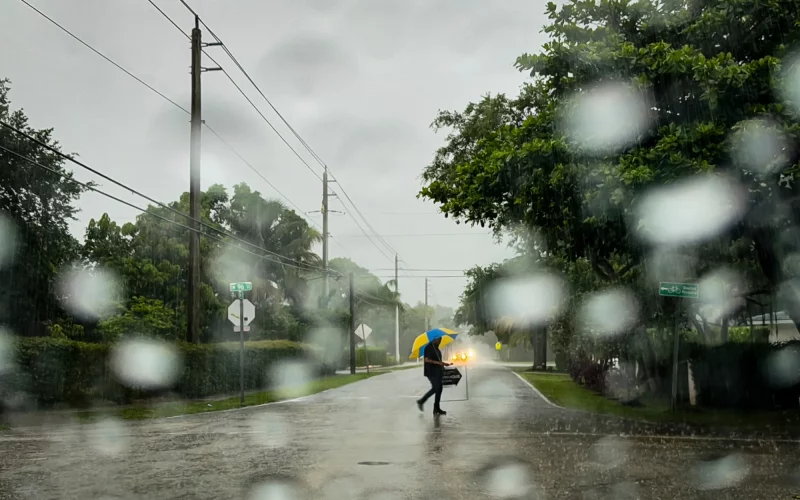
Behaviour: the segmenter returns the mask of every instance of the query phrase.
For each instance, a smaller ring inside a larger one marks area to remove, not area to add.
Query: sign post
[[[245,395],[244,370],[244,333],[246,324],[245,321],[249,324],[254,317],[254,305],[244,299],[244,292],[252,290],[252,282],[237,282],[235,283],[230,283],[229,288],[232,293],[238,293],[239,298],[232,303],[228,309],[229,314],[228,318],[236,327],[236,319],[238,319],[238,323],[240,338],[240,350],[239,354],[240,372],[240,403],[244,405]],[[248,309],[252,309],[252,312],[247,319],[245,316],[245,302],[249,303]],[[236,318],[236,313],[232,313],[236,307],[238,301],[238,318]]]
[[[497,352],[498,361],[501,361],[501,353],[502,345],[499,341],[495,343],[495,348]]]
[[[671,403],[671,410],[675,411],[677,404],[678,370],[679,344],[679,318],[681,311],[681,301],[677,300],[673,326],[673,345],[672,380]],[[659,286],[659,296],[670,297],[677,299],[687,298],[691,299],[695,299],[699,298],[699,285],[690,283],[668,282],[661,282]]]
[[[445,368],[443,373],[442,384],[444,386],[457,386],[462,378],[462,374],[456,366],[451,368]],[[448,400],[448,402],[453,401],[464,401],[469,400],[468,368],[465,364],[464,369],[464,374],[466,394],[466,398],[459,400]]]
[[[356,329],[355,333],[358,337],[362,339],[364,343],[365,353],[366,367],[368,375],[369,373],[369,361],[367,344],[366,339],[372,332],[371,328],[367,325],[362,323]]]

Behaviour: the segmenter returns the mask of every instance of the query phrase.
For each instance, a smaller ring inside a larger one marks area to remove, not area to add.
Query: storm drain
[[[358,462],[358,465],[379,466],[380,465],[389,465],[389,462],[375,461],[361,461],[363,462]]]

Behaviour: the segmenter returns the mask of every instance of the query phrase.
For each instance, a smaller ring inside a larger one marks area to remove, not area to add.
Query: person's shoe
[[[440,415],[446,415],[447,413],[447,412],[441,409],[435,409],[433,413],[434,413],[435,416]]]
[[[419,400],[417,400],[416,403],[418,408],[420,412],[424,411],[423,405],[424,403]]]

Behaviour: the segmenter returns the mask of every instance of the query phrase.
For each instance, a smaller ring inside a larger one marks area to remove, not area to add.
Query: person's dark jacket
[[[424,376],[430,378],[439,378],[443,376],[443,368],[441,365],[430,363],[424,363]],[[442,362],[442,354],[438,347],[431,343],[424,348],[424,358]]]

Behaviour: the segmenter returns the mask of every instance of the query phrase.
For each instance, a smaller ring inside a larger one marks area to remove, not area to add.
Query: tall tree
[[[800,217],[796,175],[800,150],[796,146],[800,131],[795,118],[800,102],[795,91],[798,71],[788,50],[798,41],[800,13],[795,2],[754,2],[674,0],[657,2],[625,0],[569,1],[564,5],[547,4],[549,41],[538,55],[521,55],[516,66],[532,76],[516,98],[489,95],[461,112],[442,112],[433,126],[452,130],[423,175],[426,184],[420,195],[439,203],[444,212],[462,221],[504,229],[524,225],[548,253],[574,261],[585,259],[606,283],[631,282],[653,253],[640,242],[646,228],[634,216],[637,203],[649,189],[701,174],[713,173],[735,179],[747,194],[747,210],[728,234],[702,245],[679,250],[705,255],[685,270],[686,279],[703,272],[702,263],[736,266],[756,262],[773,289],[798,279],[795,270],[782,264],[800,248],[797,227]],[[604,87],[622,89],[631,100],[641,102],[635,116],[625,116],[640,127],[626,131],[629,141],[613,145],[607,131],[597,127],[570,131],[571,122],[596,120],[588,106]],[[795,293],[783,296],[789,314],[800,324],[800,299]],[[731,245],[744,253],[729,255]]]
[[[78,259],[79,244],[68,230],[68,225],[78,211],[73,204],[85,189],[71,181],[74,175],[64,167],[64,159],[2,126],[0,130],[0,145],[17,153],[33,159],[51,170],[42,169],[12,154],[0,149],[0,232],[0,281],[5,284],[0,292],[0,323],[7,325],[20,335],[33,335],[41,333],[45,322],[54,320],[63,314],[57,299],[57,292],[53,287],[58,272]],[[0,80],[0,120],[20,129],[53,148],[58,149],[60,144],[53,138],[53,129],[33,129],[22,110],[12,110],[9,97],[10,85],[9,80]]]

